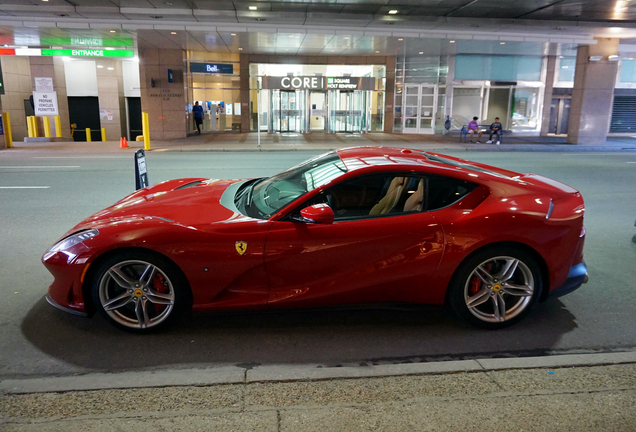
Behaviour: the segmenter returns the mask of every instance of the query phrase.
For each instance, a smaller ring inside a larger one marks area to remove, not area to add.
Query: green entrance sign
[[[134,51],[130,50],[114,50],[92,49],[42,49],[41,52],[42,56],[68,56],[91,57],[134,57]]]
[[[133,41],[131,37],[126,37],[124,36],[116,38],[102,37],[84,37],[78,36],[76,37],[54,37],[42,38],[40,42],[44,45],[60,46],[81,46],[102,47],[100,46],[109,47],[133,47]]]

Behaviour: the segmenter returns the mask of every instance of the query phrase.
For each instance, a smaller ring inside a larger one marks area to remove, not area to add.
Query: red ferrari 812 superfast
[[[587,270],[583,259],[584,229],[584,203],[581,194],[571,187],[540,175],[522,174],[453,157],[417,150],[382,147],[355,147],[326,153],[272,177],[243,180],[192,178],[171,180],[142,189],[77,224],[43,255],[43,263],[55,278],[46,296],[49,303],[65,311],[85,316],[99,312],[116,327],[135,332],[149,332],[172,325],[192,309],[200,311],[291,308],[390,303],[446,304],[459,318],[474,325],[495,329],[514,324],[526,316],[535,303],[573,291],[587,281]]]

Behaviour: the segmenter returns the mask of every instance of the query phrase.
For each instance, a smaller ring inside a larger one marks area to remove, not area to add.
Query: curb
[[[113,389],[183,386],[205,386],[231,384],[246,384],[260,382],[284,382],[385,377],[419,375],[446,374],[468,372],[484,372],[511,369],[580,367],[636,363],[636,351],[590,354],[575,354],[537,357],[485,359],[356,367],[343,367],[323,368],[315,366],[294,366],[276,365],[245,368],[230,366],[214,368],[112,373],[94,373],[64,377],[37,378],[16,380],[8,379],[0,382],[0,391],[11,394],[83,391]]]

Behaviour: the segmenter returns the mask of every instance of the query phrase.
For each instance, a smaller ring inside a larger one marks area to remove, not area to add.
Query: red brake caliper
[[[154,290],[160,293],[165,293],[167,292],[167,288],[164,284],[164,277],[160,273],[156,273],[153,279],[153,284]],[[155,309],[158,313],[162,311],[165,307],[165,305],[159,304],[154,304]]]
[[[470,286],[469,290],[471,295],[474,295],[478,293],[481,289],[482,282],[481,279],[477,276],[473,276],[473,277],[470,282]],[[485,267],[488,272],[490,272],[491,264],[487,263]]]

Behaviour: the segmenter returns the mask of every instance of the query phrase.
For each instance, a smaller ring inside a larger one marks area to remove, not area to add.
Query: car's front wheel
[[[190,309],[191,303],[187,282],[180,271],[170,262],[159,255],[143,252],[124,252],[109,257],[99,264],[92,282],[92,298],[97,309],[110,323],[124,330],[140,333],[145,333],[167,328],[180,318]]]
[[[541,294],[542,286],[542,277],[541,270],[535,259],[525,251],[513,247],[501,246],[480,251],[466,259],[459,267],[450,283],[448,297],[450,305],[459,318],[469,323],[483,328],[496,329],[515,324],[526,316]]]

